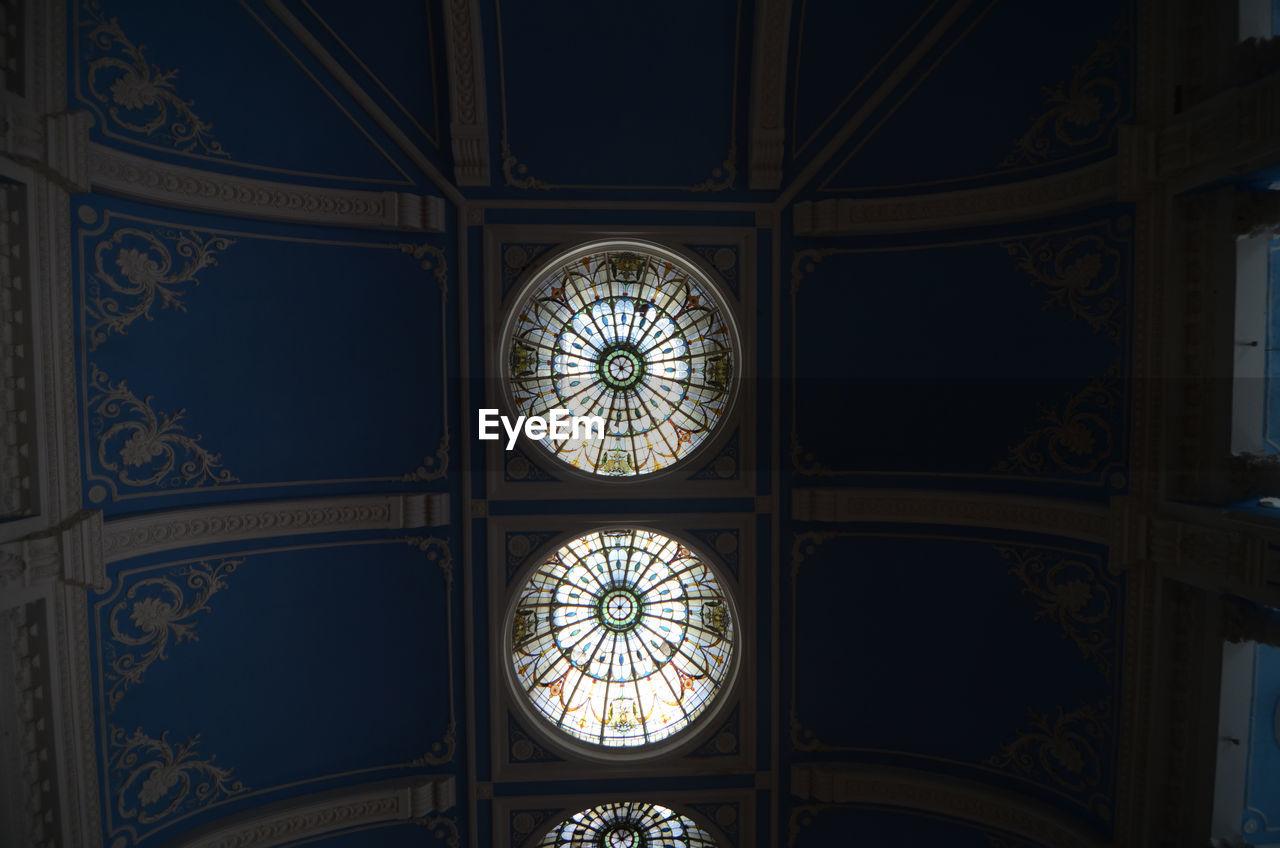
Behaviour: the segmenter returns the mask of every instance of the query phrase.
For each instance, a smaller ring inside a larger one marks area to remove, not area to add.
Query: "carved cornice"
[[[91,114],[85,111],[68,112],[40,115],[29,111],[11,101],[0,102],[0,154],[33,169],[47,177],[67,191],[83,193],[89,191],[88,170],[89,128],[92,122]]]
[[[935,229],[1038,217],[1098,204],[1117,196],[1117,160],[1110,159],[1074,171],[1005,185],[923,195],[885,198],[847,198],[799,202],[794,205],[793,228],[797,236],[846,235]]]
[[[445,6],[445,31],[449,73],[451,115],[450,126],[456,183],[460,186],[487,186],[490,182],[487,118],[484,91],[484,70],[479,27],[480,16],[475,0],[448,0]]]
[[[434,232],[445,231],[444,198],[389,191],[382,192],[311,187],[215,173],[161,162],[93,144],[88,149],[88,179],[96,189],[160,205],[244,217],[312,224]]]
[[[455,802],[454,777],[448,776],[429,779],[420,778],[341,790],[337,792],[312,794],[229,818],[170,843],[171,848],[263,848],[296,844],[301,841],[348,829],[401,821],[414,821],[451,808]]]
[[[1223,288],[1235,289],[1236,244],[1232,234],[1236,212],[1233,189],[1224,189],[1182,198],[1173,206],[1181,225],[1172,232],[1169,262],[1170,278],[1169,295],[1173,300],[1165,351],[1170,369],[1165,413],[1170,426],[1164,441],[1171,497],[1202,502],[1224,502],[1228,499],[1226,465],[1230,453],[1234,324],[1233,296]]]
[[[792,495],[792,518],[799,521],[850,522],[863,521],[894,522],[990,527],[1076,538],[1102,543],[1108,542],[1110,527],[1106,509],[1079,503],[1043,498],[974,493],[867,489],[795,489]]]
[[[0,608],[10,606],[35,592],[42,593],[56,582],[103,591],[108,585],[102,553],[102,515],[97,511],[80,513],[58,527],[11,542],[0,544]]]
[[[784,119],[786,98],[785,91],[791,11],[791,0],[760,0],[756,8],[754,54],[752,63],[751,114],[751,131],[749,157],[749,188],[754,189],[777,189],[781,187],[785,139]]]
[[[1280,564],[1271,553],[1267,538],[1250,524],[1236,522],[1227,514],[1216,510],[1182,505],[1157,513],[1143,510],[1133,499],[1117,498],[1113,503],[1112,552],[1117,565],[1151,564],[1168,576],[1216,591],[1244,592],[1252,596],[1266,597]]]
[[[0,516],[11,519],[29,516],[36,511],[33,477],[35,454],[35,422],[33,414],[34,375],[31,362],[32,339],[28,218],[29,212],[25,186],[0,182],[0,384],[6,401],[0,404]]]
[[[804,799],[833,804],[909,809],[962,820],[984,828],[1018,836],[1044,848],[1096,848],[1097,842],[1059,814],[1034,802],[1003,791],[939,775],[895,768],[817,763],[792,765],[791,793]]]
[[[1274,74],[1249,86],[1229,89],[1189,109],[1155,136],[1155,169],[1157,176],[1169,182],[1172,189],[1178,191],[1275,163],[1277,150],[1280,146],[1280,75]]]
[[[445,493],[379,495],[231,504],[144,514],[106,522],[103,533],[103,554],[106,562],[113,562],[155,552],[215,543],[316,533],[403,529],[445,525],[449,520],[449,495]]]
[[[9,820],[0,825],[0,839],[11,840],[5,844],[52,846],[66,846],[58,827],[58,799],[52,696],[50,689],[48,632],[45,603],[31,603],[0,612],[0,648],[8,652],[0,664],[5,673],[0,691],[5,693],[4,702],[0,704],[0,716],[9,738],[0,747],[5,756],[6,773],[3,780],[11,793],[0,808]]]

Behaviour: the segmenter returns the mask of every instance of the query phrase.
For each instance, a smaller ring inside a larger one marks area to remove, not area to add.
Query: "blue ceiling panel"
[[[93,197],[78,203],[75,234],[80,299],[82,415],[88,503],[112,513],[268,495],[309,483],[371,492],[423,481],[416,473],[428,461],[429,480],[441,476],[450,412],[445,407],[448,305],[437,271],[448,277],[447,239],[256,225],[236,220],[193,215]]]
[[[794,5],[792,28],[796,30],[790,85],[792,89],[792,123],[789,129],[789,146],[793,158],[815,154],[810,146],[840,127],[843,120],[874,91],[904,53],[911,50],[945,4],[938,0],[914,0],[890,4],[839,0],[801,0]]]
[[[994,235],[888,243],[883,239],[844,243],[839,247],[799,247],[793,255],[794,314],[789,322],[792,349],[794,462],[800,474],[935,473],[980,477],[996,473],[1071,482],[1104,498],[1111,474],[1123,464],[1125,367],[1129,317],[1131,219],[1122,211],[1114,216]]]
[[[510,176],[548,186],[622,186],[687,188],[725,184],[733,177],[725,169],[724,160],[745,157],[746,141],[737,133],[736,118],[747,94],[739,88],[741,0],[626,2],[590,4],[560,1],[536,3],[510,2],[500,4],[500,33],[502,134],[516,160]]]
[[[1105,550],[1076,542],[1007,540],[996,536],[971,536],[946,530],[930,533],[819,532],[798,534],[792,581],[794,626],[789,673],[798,681],[824,679],[823,687],[796,687],[792,696],[792,759],[841,754],[845,759],[896,758],[903,764],[948,770],[979,780],[1016,785],[1108,831],[1114,814],[1118,703],[1115,693],[1122,636],[1123,578],[1109,571]]]
[[[144,0],[84,0],[75,7],[72,108],[88,108],[97,117],[93,139],[140,155],[165,158],[191,167],[236,169],[256,178],[290,180],[323,178],[336,183],[381,183],[384,187],[413,184],[397,154],[368,118],[263,4],[161,4]]]
[[[920,813],[842,805],[836,806],[798,804],[792,807],[789,830],[796,837],[789,844],[797,848],[820,848],[848,844],[852,838],[858,843],[873,844],[879,848],[916,848],[929,845],[943,845],[954,848],[1039,848],[1033,843],[1024,841],[1000,831],[981,829],[970,824],[939,817],[928,817]]]
[[[316,36],[335,40],[333,55],[368,82],[367,93],[389,97],[387,114],[404,126],[411,138],[415,131],[428,140],[430,147],[439,148],[448,113],[447,80],[443,78],[440,50],[443,44],[439,23],[431,14],[439,5],[416,0],[387,0],[353,3],[342,0],[302,0],[289,6]]]
[[[454,543],[423,538],[413,545],[401,539],[300,544],[275,549],[247,547],[204,557],[160,558],[116,572],[110,592],[91,600],[98,742],[108,845],[121,832],[129,832],[137,845],[155,844],[220,814],[283,797],[417,771],[451,769],[452,729],[459,689],[450,673],[454,595],[442,564],[451,563]],[[160,767],[176,759],[175,780],[168,782]]]
[[[1077,167],[1115,151],[1115,127],[1130,117],[1134,55],[1127,0],[1085,0],[1058,14],[1049,14],[1043,4],[993,2],[983,5],[974,25],[948,35],[947,47],[920,67],[923,77],[893,93],[885,109],[860,127],[816,187],[818,192],[866,193],[871,192],[913,193],[1001,182]]]

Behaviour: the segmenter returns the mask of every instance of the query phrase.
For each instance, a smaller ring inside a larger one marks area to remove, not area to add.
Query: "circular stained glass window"
[[[577,740],[613,748],[634,747],[663,740],[680,731],[705,710],[728,679],[734,658],[735,624],[728,599],[708,565],[682,543],[657,532],[630,528],[595,531],[566,542],[537,567],[517,597],[512,624],[512,666],[515,680],[539,715]]]
[[[538,844],[538,848],[715,848],[716,843],[710,835],[691,819],[663,806],[639,802],[620,802],[600,805],[577,813],[551,830]]]
[[[556,260],[536,279],[516,311],[507,334],[508,388],[518,415],[550,417],[553,412],[585,420],[582,426],[549,433],[539,442],[557,458],[585,472],[611,477],[634,477],[668,468],[700,447],[727,413],[736,379],[735,336],[728,314],[709,284],[687,260],[655,246],[634,242],[611,242],[580,248]]]

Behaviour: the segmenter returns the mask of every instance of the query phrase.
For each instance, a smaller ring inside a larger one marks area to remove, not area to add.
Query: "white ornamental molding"
[[[456,790],[453,776],[433,778],[421,778],[354,787],[333,792],[312,794],[224,819],[168,844],[172,848],[269,848],[276,846],[293,845],[332,833],[398,822],[423,820],[435,813],[440,813],[454,807]]]
[[[11,520],[32,515],[36,509],[33,480],[35,425],[33,410],[34,375],[32,361],[31,282],[29,268],[28,206],[25,186],[0,182],[0,516]]]
[[[159,205],[251,218],[286,221],[296,223],[443,233],[445,226],[445,203],[441,197],[390,191],[369,191],[312,187],[227,175],[159,162],[92,143],[88,153],[89,179],[95,189]]]
[[[55,766],[57,760],[48,665],[48,630],[44,603],[23,604],[0,612],[0,694],[0,726],[6,731],[0,739],[0,784],[7,788],[0,802],[0,841],[12,845],[59,845],[58,796]]]
[[[480,19],[477,0],[448,0],[445,10],[445,30],[450,92],[450,126],[456,183],[460,186],[488,186],[490,182],[489,154],[483,59],[480,34]]]
[[[1117,193],[1117,163],[1114,158],[1069,172],[1005,185],[913,196],[855,199],[847,198],[799,202],[794,205],[793,228],[797,236],[848,235],[938,229],[1040,217],[1095,205],[1115,198]]]
[[[1179,115],[1177,119],[1159,132],[1155,140],[1155,163],[1157,176],[1168,181],[1173,191],[1180,191],[1273,164],[1280,144],[1280,75],[1273,74],[1256,83],[1245,87],[1228,89]]]
[[[92,119],[87,111],[66,112],[42,115],[29,111],[12,101],[0,101],[0,154],[49,178],[65,190],[76,194],[89,191],[88,172],[88,134]]]
[[[784,117],[785,113],[785,91],[791,11],[791,0],[760,0],[756,8],[754,55],[752,65],[751,133],[749,159],[749,188],[778,190],[781,186],[785,141]]]
[[[996,528],[1073,538],[1106,544],[1112,535],[1107,508],[1063,500],[966,492],[934,492],[907,490],[849,489],[795,489],[792,495],[792,517],[799,521],[846,522],[866,521],[938,524]]]
[[[810,763],[792,765],[791,794],[804,799],[833,804],[876,807],[892,807],[949,817],[1019,837],[1044,848],[1098,848],[1098,843],[1065,816],[1038,803],[1005,791],[939,775],[904,769],[855,765]]]
[[[105,591],[109,585],[102,553],[102,516],[100,511],[80,513],[58,527],[0,545],[0,609],[8,608],[45,594],[56,583],[87,589]]]
[[[1266,586],[1267,545],[1266,540],[1243,531],[1214,527],[1169,518],[1153,517],[1147,524],[1147,554],[1150,559],[1169,568],[1199,572],[1208,578],[1237,582],[1255,588]]]
[[[105,524],[103,532],[103,555],[106,562],[113,562],[146,554],[206,544],[317,533],[406,529],[446,525],[449,521],[450,502],[448,493],[357,496],[232,504],[151,513],[112,520]]]

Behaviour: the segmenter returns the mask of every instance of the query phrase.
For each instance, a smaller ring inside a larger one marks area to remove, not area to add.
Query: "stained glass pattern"
[[[736,628],[717,578],[704,562],[683,544],[660,533],[638,529],[598,530],[567,542],[536,569],[519,596],[512,628],[512,661],[516,679],[537,712],[566,733],[584,742],[613,747],[632,747],[659,741],[683,729],[707,707],[729,674]]]
[[[715,848],[716,843],[710,835],[691,819],[663,806],[638,801],[605,804],[577,813],[551,830],[538,844],[538,848]]]
[[[725,314],[708,285],[680,261],[629,243],[614,243],[584,255],[576,254],[544,273],[518,311],[509,350],[509,385],[518,414],[547,416],[557,408],[575,416],[601,416],[607,424],[604,438],[587,438],[584,431],[569,439],[542,438],[540,443],[560,460],[585,471],[610,477],[633,477],[668,468],[702,444],[725,414],[735,376],[733,337]]]

